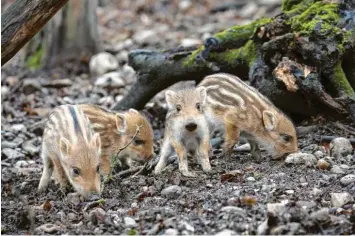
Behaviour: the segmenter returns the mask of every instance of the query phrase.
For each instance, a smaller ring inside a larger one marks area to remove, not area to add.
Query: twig
[[[118,157],[120,153],[120,152],[127,148],[133,141],[139,133],[140,129],[143,126],[138,126],[137,124],[136,132],[130,141],[124,146],[120,148],[119,149],[116,155],[112,157],[111,161],[110,170],[109,174],[106,176],[102,183],[101,187],[101,191],[103,191],[105,186],[112,178],[112,173],[117,161]]]
[[[145,170],[148,164],[148,162],[147,162],[142,166],[141,166],[140,170],[135,173],[132,177],[138,176],[140,174]]]
[[[124,177],[136,172],[141,170],[144,166],[140,166],[136,167],[130,168],[129,169],[122,171],[117,174],[118,177]]]

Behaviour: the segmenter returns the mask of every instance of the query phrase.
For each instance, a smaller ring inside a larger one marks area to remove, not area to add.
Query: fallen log
[[[116,110],[132,108],[141,109],[158,92],[179,81],[194,80],[198,83],[207,75],[217,72],[225,72],[234,74],[241,78],[246,80],[274,102],[280,108],[291,115],[312,116],[320,114],[331,115],[335,117],[343,117],[350,114],[355,121],[355,77],[354,68],[350,62],[354,58],[355,32],[355,3],[350,1],[284,0],[282,6],[283,13],[271,19],[261,19],[244,26],[235,26],[213,36],[205,41],[203,46],[196,48],[179,48],[160,52],[145,50],[135,50],[129,53],[129,63],[137,73],[137,80],[123,99],[112,108]]]
[[[1,65],[3,65],[15,55],[33,36],[37,34],[44,25],[51,19],[54,14],[66,4],[69,0],[58,0],[54,1],[50,0],[16,0],[1,16]]]

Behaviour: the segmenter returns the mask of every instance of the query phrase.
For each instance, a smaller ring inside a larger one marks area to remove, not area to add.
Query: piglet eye
[[[73,174],[74,177],[78,177],[80,174],[80,169],[76,167],[75,166],[72,170]]]
[[[139,139],[135,139],[137,140],[134,140],[135,145],[143,145],[144,143],[144,141]]]
[[[181,105],[177,104],[179,105],[176,105],[176,109],[178,112],[181,111]]]
[[[196,108],[199,112],[201,110],[201,106],[200,103],[196,103]]]
[[[286,142],[290,142],[292,139],[292,137],[290,135],[286,134],[282,134],[280,135],[282,139]]]
[[[99,164],[96,168],[96,172],[99,173],[100,169]]]

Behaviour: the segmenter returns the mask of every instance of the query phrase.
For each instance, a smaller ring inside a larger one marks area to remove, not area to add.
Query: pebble
[[[345,186],[355,182],[355,176],[354,174],[351,174],[347,175],[341,178],[340,181],[342,185],[346,185]]]
[[[285,193],[289,195],[293,195],[294,194],[294,190],[286,190]]]
[[[317,160],[314,155],[306,153],[299,152],[297,153],[293,153],[287,156],[285,163],[290,164],[304,164],[309,167],[316,165],[317,161]]]
[[[7,86],[1,86],[1,97],[3,98],[7,96],[9,94],[10,90]]]
[[[353,149],[351,144],[349,140],[345,138],[341,137],[337,138],[335,138],[330,144],[330,152],[332,157],[336,157],[337,158],[351,154],[351,153]]]
[[[245,210],[239,207],[233,206],[225,206],[220,209],[221,212],[232,213],[236,213],[242,215],[246,214]]]
[[[319,210],[310,214],[310,216],[309,216],[311,220],[315,221],[322,222],[326,221],[330,219],[329,210],[328,208],[323,208]]]
[[[332,206],[337,207],[342,207],[344,205],[348,203],[352,203],[354,201],[353,196],[352,196],[347,192],[343,192],[341,193],[331,193],[331,200]]]
[[[98,76],[102,75],[108,72],[118,69],[119,65],[117,60],[115,56],[107,52],[101,52],[91,57],[89,64],[90,71],[93,75]]]
[[[15,150],[9,148],[6,148],[2,149],[2,154],[9,159],[22,158],[26,157],[25,156],[25,155]]]
[[[34,140],[27,140],[29,141],[25,141],[22,145],[22,149],[29,154],[29,155],[34,156],[39,153],[39,148],[37,148],[37,147],[33,145]]]
[[[197,47],[201,45],[202,45],[203,42],[201,40],[197,39],[185,38],[186,39],[182,39],[181,42],[181,46],[184,47]]]
[[[171,228],[169,228],[165,230],[164,235],[175,236],[177,236],[179,234],[178,230]]]
[[[251,176],[249,177],[247,177],[246,180],[250,182],[255,182],[255,178]]]
[[[104,220],[106,212],[101,208],[97,207],[90,211],[88,216],[90,221],[91,221],[91,223],[95,225],[99,222],[102,222]]]
[[[179,1],[178,8],[179,6],[179,9],[184,11],[191,7],[192,5],[191,1],[189,0],[181,0],[183,1]]]
[[[179,228],[182,230],[186,230],[192,232],[196,231],[195,230],[193,226],[187,222],[185,221],[181,221],[183,222],[179,222]]]
[[[314,153],[312,154],[318,159],[319,159],[323,157],[324,155],[325,154],[321,151],[319,150]]]
[[[100,76],[97,79],[95,82],[95,86],[101,87],[104,88],[119,88],[124,87],[125,83],[126,82],[122,79],[121,74],[120,72],[111,72]]]
[[[23,86],[22,84],[23,89],[23,93],[26,95],[29,95],[41,90],[42,87],[40,83],[37,79],[27,79],[23,80]]]
[[[124,217],[124,222],[126,227],[131,228],[137,227],[137,223],[136,222],[133,218],[129,217]]]
[[[2,141],[1,144],[1,149],[8,148],[13,149],[17,147],[19,145],[14,142],[4,141]]]
[[[232,230],[226,229],[223,230],[215,234],[215,236],[229,236],[236,235],[236,232]]]
[[[297,206],[301,208],[306,208],[310,209],[316,207],[317,203],[316,205],[316,202],[312,201],[297,201],[296,203],[296,207]]]
[[[128,61],[128,57],[129,55],[128,51],[124,50],[122,51],[120,51],[116,56],[117,60],[121,63],[123,62],[127,62]]]
[[[336,165],[334,165],[330,170],[331,173],[338,174],[345,174],[345,172],[340,166]]]
[[[27,127],[26,129],[25,125],[21,124],[16,124],[11,126],[11,130],[14,132],[25,132],[27,131]]]
[[[159,43],[160,39],[161,38],[157,36],[157,32],[153,30],[143,30],[141,31],[137,31],[137,32],[133,34],[132,38],[136,43],[141,45],[145,44],[152,45]]]
[[[44,83],[42,83],[42,86],[45,87],[51,88],[55,88],[59,89],[60,88],[69,87],[73,85],[73,81],[71,79],[67,78],[65,79],[61,79],[49,80]]]
[[[284,203],[267,203],[267,212],[274,215],[274,216],[278,215],[282,215],[285,212],[286,208]]]
[[[68,193],[67,195],[67,198],[68,202],[72,203],[74,205],[79,205],[80,203],[80,194],[76,192],[72,193]]]
[[[53,224],[47,223],[48,224],[44,224],[36,228],[35,231],[38,231],[47,233],[52,234],[52,233],[56,233],[60,228],[59,226]]]
[[[21,160],[19,162],[18,160],[15,164],[15,168],[21,168],[26,167],[32,164],[35,164],[35,161],[29,160],[31,161]]]
[[[325,159],[319,159],[317,163],[317,167],[320,169],[326,170],[329,169],[330,165]]]
[[[76,214],[72,213],[68,213],[68,215],[67,216],[69,221],[73,221],[77,218]]]
[[[265,235],[268,228],[269,228],[268,225],[268,220],[266,220],[260,224],[257,229],[257,235]]]
[[[182,191],[181,187],[180,187],[176,185],[173,185],[165,188],[161,191],[161,195],[163,195],[169,198],[173,198],[179,196],[182,192]]]

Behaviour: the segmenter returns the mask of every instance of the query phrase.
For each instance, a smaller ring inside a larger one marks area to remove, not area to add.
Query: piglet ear
[[[165,96],[166,100],[167,103],[169,108],[173,107],[174,102],[174,98],[176,94],[174,91],[169,90],[165,92]]]
[[[265,110],[264,112],[263,110],[263,122],[264,126],[267,131],[271,131],[276,129],[276,118],[274,114],[270,111]]]
[[[126,119],[124,115],[119,113],[117,113],[116,116],[116,128],[120,134],[124,134],[126,131],[127,126],[126,121]]]
[[[71,145],[68,139],[64,138],[61,138],[60,141],[60,152],[63,159],[65,159],[69,154],[70,156],[71,150]]]
[[[130,108],[129,111],[130,112],[139,114],[139,113],[136,109]]]
[[[95,149],[99,150],[98,151],[99,156],[101,153],[101,140],[100,135],[99,133],[95,133],[92,138],[91,143],[92,146],[96,148]]]
[[[202,105],[204,103],[205,103],[207,96],[207,91],[205,87],[201,86],[202,87],[197,87],[196,89],[199,93],[200,95]]]

